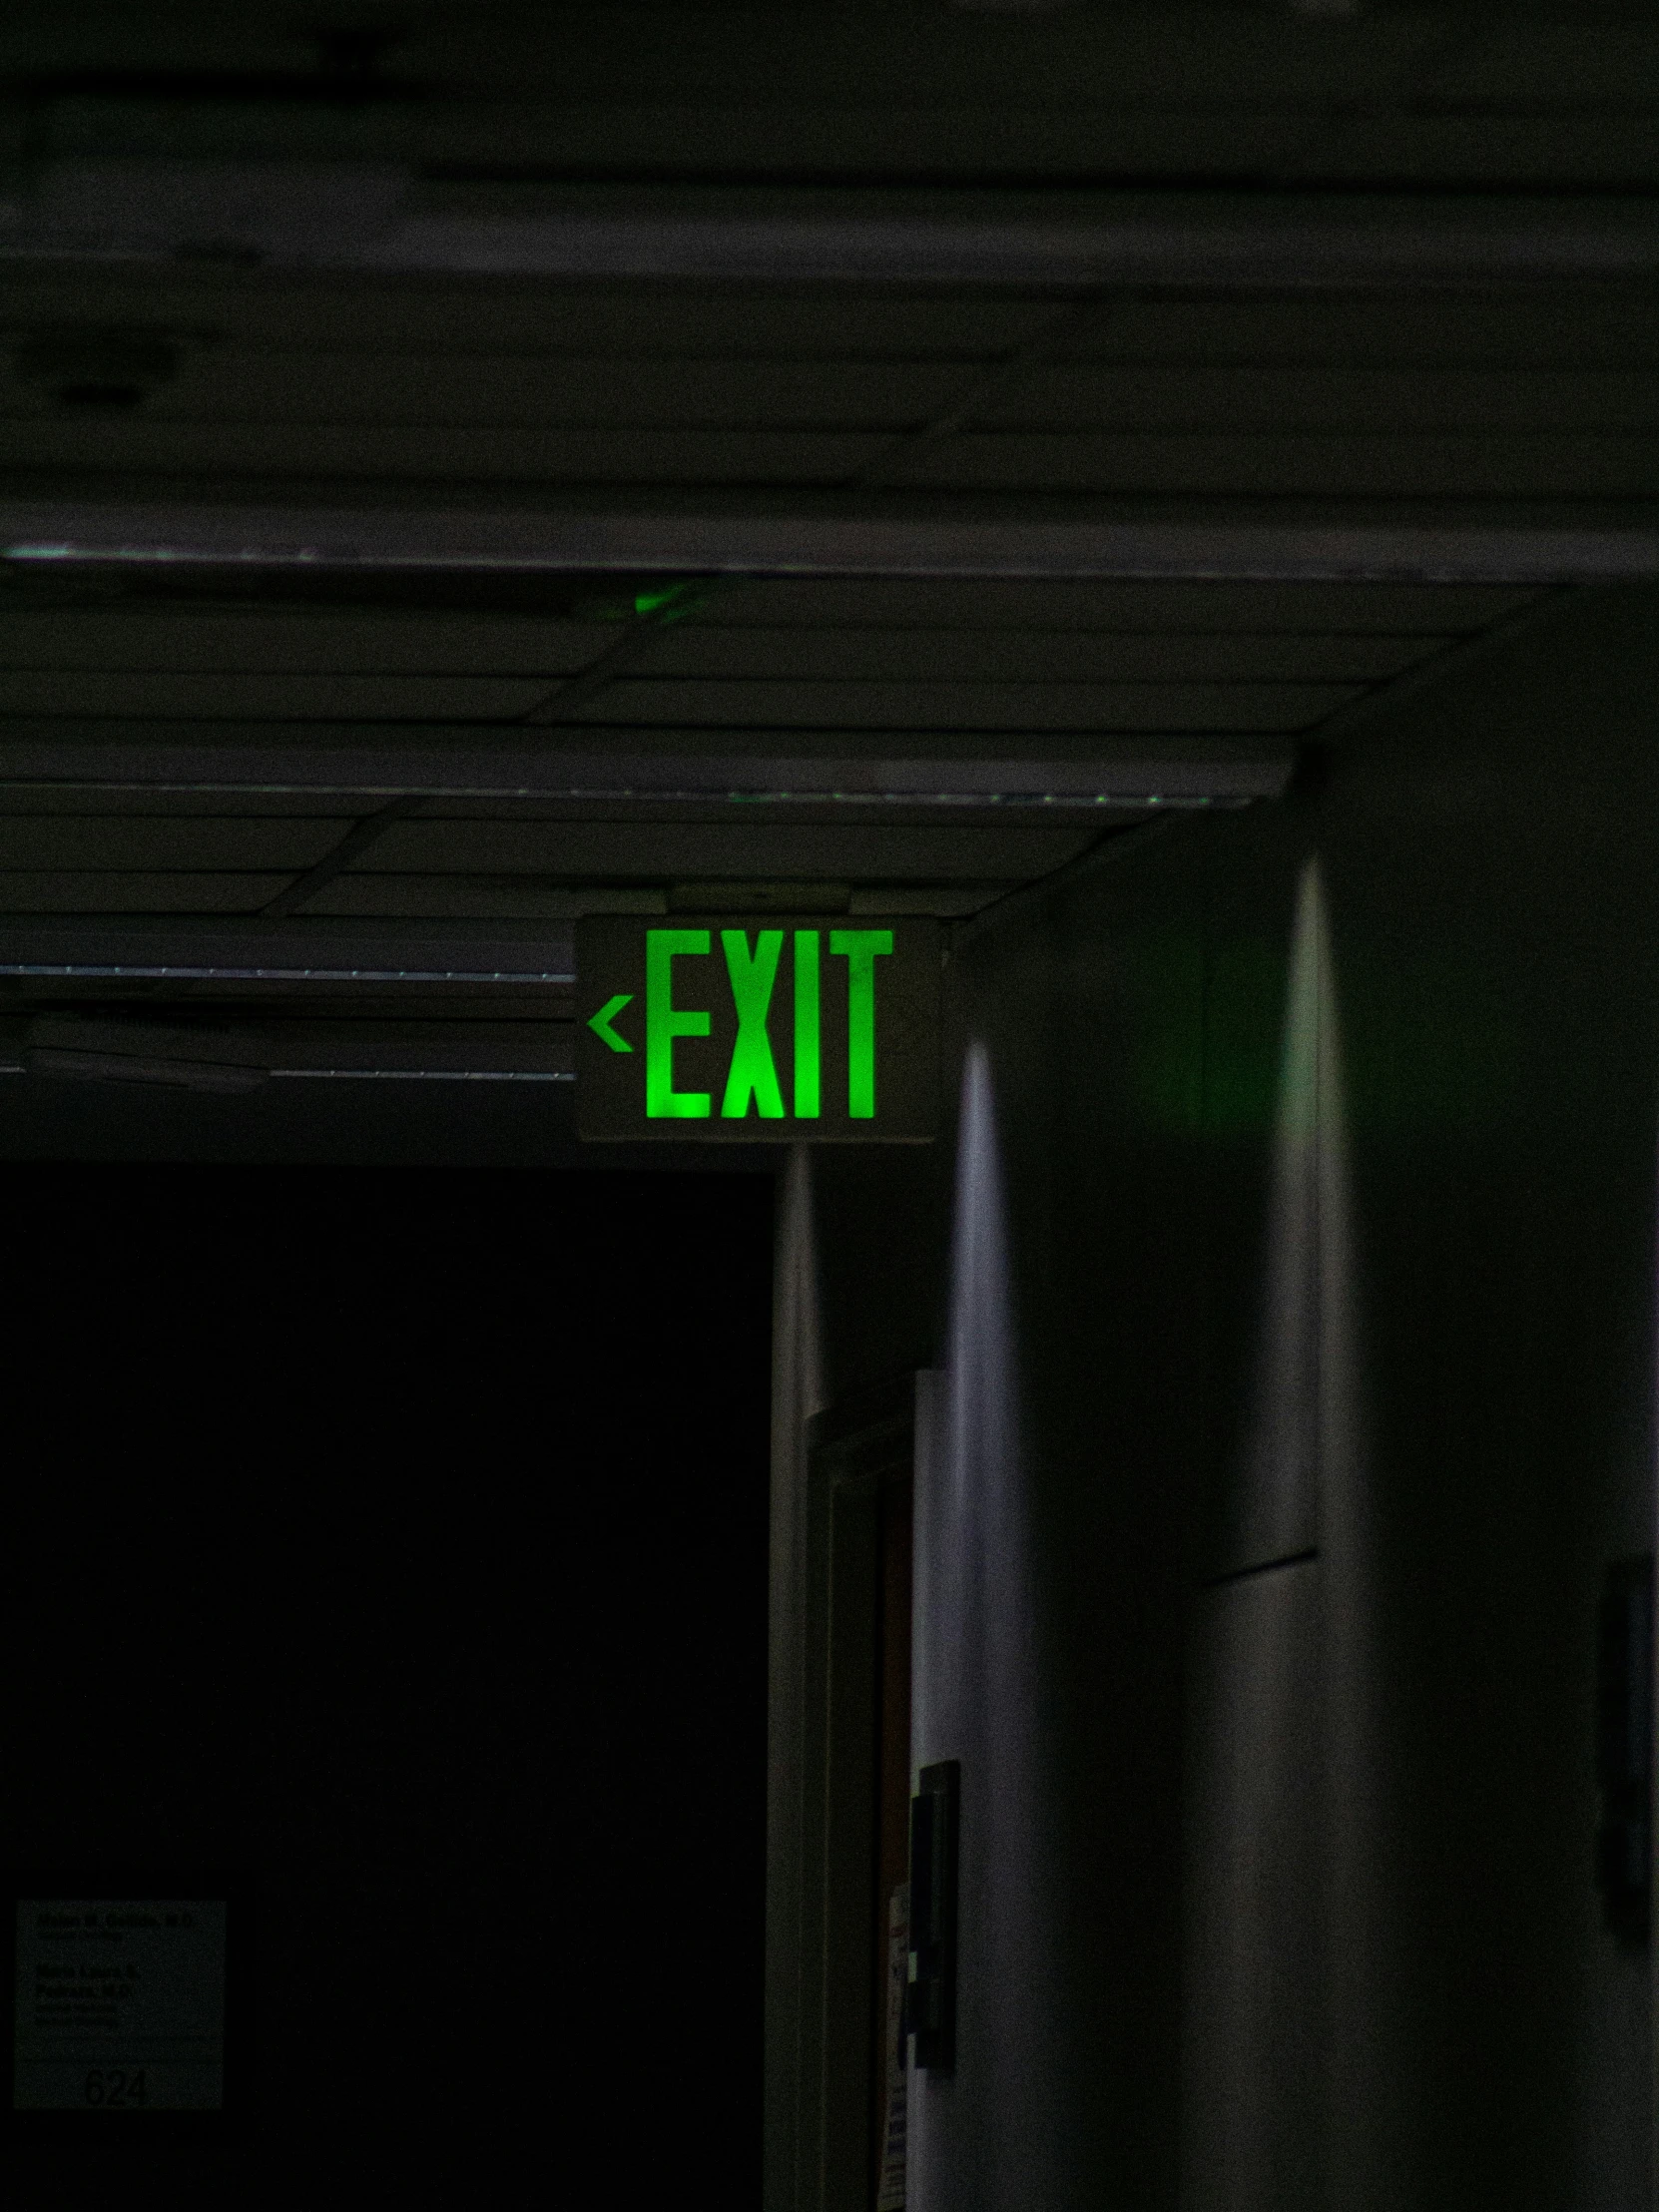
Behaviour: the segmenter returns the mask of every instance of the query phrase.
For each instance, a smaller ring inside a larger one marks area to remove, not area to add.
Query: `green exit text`
[[[718,931],[722,961],[737,1019],[737,1031],[718,1114],[721,1119],[818,1119],[822,1113],[822,1014],[826,990],[845,989],[848,1119],[869,1120],[876,1116],[877,961],[894,950],[891,929],[763,928],[755,932],[725,926]],[[712,1012],[676,1002],[676,989],[697,990],[697,981],[675,963],[712,957],[716,932],[708,928],[665,927],[646,930],[644,1035],[646,1116],[654,1120],[704,1120],[717,1114],[713,1092],[675,1089],[675,1042],[711,1036]],[[790,945],[794,1025],[790,1104],[787,1109],[768,1023],[773,997],[788,940]],[[615,1025],[633,995],[618,993],[588,1023],[612,1051],[631,1053],[636,1047]]]

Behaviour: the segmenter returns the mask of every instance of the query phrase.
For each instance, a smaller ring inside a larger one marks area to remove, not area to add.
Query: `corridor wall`
[[[1574,594],[1307,761],[1287,801],[1232,817],[1184,818],[1109,844],[1087,868],[960,931],[949,966],[955,1136],[930,1152],[802,1167],[813,1220],[814,1387],[831,1397],[908,1364],[929,1369],[918,1453],[913,1757],[963,1762],[961,2005],[956,2072],[912,2082],[910,2201],[916,2212],[1067,2212],[1073,2207],[1402,2212],[1475,2205],[1622,2212],[1653,2202],[1652,1965],[1610,1927],[1595,1885],[1596,1609],[1610,1566],[1654,1547],[1655,1161],[1659,1151],[1659,607],[1649,589]]]

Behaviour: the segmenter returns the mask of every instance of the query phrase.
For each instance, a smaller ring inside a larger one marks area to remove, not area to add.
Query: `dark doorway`
[[[905,1376],[817,1413],[809,1423],[805,1696],[801,1710],[803,1791],[800,1848],[807,1895],[799,2004],[803,2125],[797,2188],[803,2205],[897,2212],[906,2198],[906,2102],[902,2015],[908,1948],[914,1377]]]
[[[240,2064],[253,2129],[183,2156],[182,2199],[288,2204],[337,2196],[341,2173],[380,2183],[464,2172],[474,2194],[529,2171],[625,2198],[757,2194],[760,2170],[771,1181],[766,1176],[80,1166],[6,1170],[0,1303],[9,1370],[4,1848],[11,1867],[232,1869],[257,1910]],[[12,2143],[56,2202],[108,2190],[75,2151]]]

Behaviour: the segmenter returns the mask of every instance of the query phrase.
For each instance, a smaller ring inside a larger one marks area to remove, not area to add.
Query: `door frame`
[[[785,1867],[798,1905],[793,1928],[769,1927],[769,1945],[789,1944],[794,1958],[769,1960],[769,1982],[788,1985],[791,2019],[772,2021],[774,2038],[784,2028],[795,2057],[793,2093],[771,2102],[770,2125],[789,2124],[793,2153],[767,2165],[781,2180],[789,2173],[789,2202],[768,2212],[870,2212],[871,2078],[876,2056],[871,1978],[879,1747],[880,1501],[885,1484],[914,1478],[915,1377],[908,1374],[819,1412],[806,1423],[798,1692],[774,1680],[775,1721],[793,1741],[799,1789],[775,1806],[769,1846],[774,1885]]]

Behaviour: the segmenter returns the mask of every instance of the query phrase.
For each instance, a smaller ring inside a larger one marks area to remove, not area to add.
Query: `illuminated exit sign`
[[[745,916],[597,917],[577,929],[578,1127],[583,1138],[715,1141],[918,1141],[934,1135],[937,1111],[941,936],[930,920]]]

